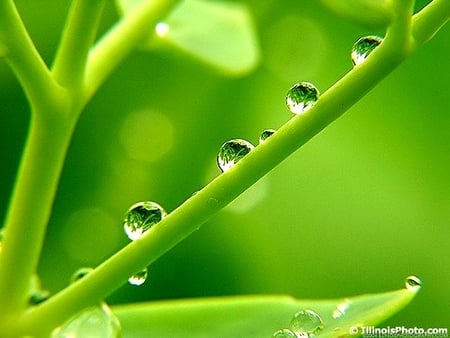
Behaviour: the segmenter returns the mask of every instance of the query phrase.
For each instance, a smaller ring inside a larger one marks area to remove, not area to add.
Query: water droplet
[[[34,290],[31,294],[29,300],[29,304],[32,305],[36,305],[41,303],[50,298],[50,292],[47,290]]]
[[[408,276],[405,280],[405,285],[408,290],[413,291],[417,291],[421,288],[422,284],[422,282],[419,277],[418,277],[414,275],[410,275],[412,276]]]
[[[375,36],[369,36],[361,38],[355,42],[352,48],[351,55],[352,62],[355,66],[361,64],[373,50],[381,44],[383,40],[382,38]]]
[[[151,228],[155,224],[161,221],[166,215],[165,210],[158,204],[154,202],[146,201],[137,203],[131,206],[127,212],[124,219],[124,229],[126,233],[131,240],[135,240],[142,236],[143,233]]]
[[[301,114],[309,109],[315,104],[319,97],[319,92],[316,87],[312,84],[307,82],[302,82],[294,85],[290,88],[286,96],[286,104],[288,108],[292,113],[297,114]]]
[[[159,22],[161,23],[157,23],[155,27],[155,31],[157,35],[157,36],[162,37],[166,36],[169,33],[170,29],[169,25],[168,24],[164,22]]]
[[[303,310],[296,313],[291,321],[290,328],[296,333],[306,333],[310,336],[316,334],[322,330],[324,325],[322,320],[320,316],[315,312],[311,310]]]
[[[265,129],[261,134],[259,140],[259,144],[263,143],[265,140],[274,134],[276,130],[272,129]]]
[[[119,320],[112,312],[106,303],[103,303],[98,306],[88,308],[82,311],[70,319],[60,327],[56,329],[52,332],[52,338],[75,338],[92,337],[113,338],[117,338],[121,337],[121,328]]]
[[[348,308],[350,305],[350,301],[349,299],[345,299],[344,301],[337,305],[336,309],[333,311],[332,316],[332,317],[336,319],[341,317],[345,314],[348,309]]]
[[[71,277],[70,282],[73,283],[79,280],[87,275],[93,271],[95,269],[88,267],[82,267],[75,271]]]
[[[281,338],[297,338],[297,336],[294,332],[289,329],[280,329],[273,333],[272,337]]]
[[[148,269],[146,268],[145,268],[140,271],[132,275],[128,280],[128,282],[132,285],[139,286],[143,284],[146,281],[148,273]]]
[[[254,146],[246,140],[239,139],[235,139],[226,142],[222,145],[219,151],[217,158],[217,162],[220,169],[224,172],[228,170],[232,167],[246,155],[252,150],[254,149]]]

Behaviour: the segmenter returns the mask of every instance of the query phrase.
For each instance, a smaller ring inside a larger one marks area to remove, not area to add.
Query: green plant
[[[435,0],[418,14],[411,16],[413,1],[395,2],[385,1],[376,13],[380,15],[374,23],[387,27],[385,40],[364,63],[356,67],[322,95],[315,106],[306,113],[298,115],[283,126],[267,141],[253,150],[233,169],[221,175],[171,213],[149,233],[126,247],[101,265],[87,277],[70,286],[39,306],[27,308],[30,281],[36,271],[53,202],[70,139],[81,112],[108,76],[134,47],[146,39],[148,34],[146,27],[153,26],[169,13],[178,1],[143,2],[123,18],[91,51],[104,1],[74,1],[53,67],[49,70],[30,41],[12,1],[3,1],[0,5],[0,51],[23,86],[31,107],[30,129],[7,219],[0,261],[1,332],[11,336],[26,335],[47,335],[52,329],[83,308],[96,304],[120,286],[134,272],[151,263],[197,229],[204,222],[238,196],[265,174],[343,113],[415,50],[431,38],[449,18],[449,1]],[[261,327],[263,333],[278,326],[287,315],[292,315],[298,308],[315,307],[327,313],[339,303],[303,302],[294,303],[290,299],[262,298],[258,299],[236,299],[239,309],[243,302],[256,309],[280,307],[269,327]],[[378,314],[374,308],[367,313],[359,310],[343,327],[362,322],[369,324],[378,322],[409,301],[412,295],[408,290],[393,294],[393,306]],[[206,306],[198,312],[200,317],[229,306],[219,300],[204,304],[192,304],[192,308]],[[128,310],[118,309],[124,320],[137,309]],[[156,311],[157,322],[163,322],[154,306],[145,311],[147,316]],[[384,304],[392,297],[388,294],[375,298]],[[182,313],[175,307],[176,316],[181,319]],[[24,206],[34,205],[24,213]],[[327,325],[324,334],[333,326]],[[365,304],[372,298],[366,297]]]

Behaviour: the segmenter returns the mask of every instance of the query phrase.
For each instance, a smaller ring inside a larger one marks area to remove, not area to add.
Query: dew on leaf
[[[413,291],[417,291],[421,288],[422,284],[422,282],[420,278],[414,275],[410,275],[412,276],[408,276],[405,280],[405,285],[408,290]]]
[[[293,85],[289,90],[286,96],[286,104],[288,108],[292,113],[297,114],[301,114],[309,109],[315,104],[319,97],[319,92],[317,88],[313,84],[306,82],[301,82]]]
[[[272,129],[265,129],[261,134],[259,140],[259,144],[263,143],[265,140],[274,134],[276,130]]]
[[[74,316],[61,326],[55,329],[52,333],[52,338],[79,338],[92,337],[113,338],[117,338],[121,337],[121,328],[119,320],[110,309],[107,304],[103,302],[97,306],[88,308],[82,311]]]
[[[274,338],[297,338],[297,336],[294,332],[289,329],[282,329],[275,331],[272,336]]]
[[[345,299],[345,300],[337,305],[332,314],[332,317],[336,319],[341,317],[344,316],[350,305],[350,301],[349,299]]]
[[[70,282],[73,283],[79,280],[87,275],[93,271],[95,269],[88,267],[83,267],[76,270],[71,277]]]
[[[317,313],[311,310],[301,310],[295,314],[291,321],[290,326],[291,330],[295,332],[296,334],[301,333],[305,333],[309,336],[314,335],[320,332],[324,327],[322,319]]]
[[[138,286],[142,285],[146,280],[147,278],[148,273],[148,269],[146,268],[145,268],[140,271],[136,273],[129,277],[128,281],[131,285]]]
[[[124,229],[126,233],[131,240],[135,240],[142,236],[144,232],[150,229],[154,225],[162,220],[166,215],[165,210],[158,204],[154,202],[146,201],[137,203],[131,206],[125,215],[124,222]]]
[[[381,44],[383,40],[382,38],[375,36],[368,36],[361,38],[357,41],[354,44],[351,51],[351,57],[352,61],[355,66],[361,64],[373,50]]]
[[[220,148],[219,152],[217,156],[217,164],[223,173],[231,168],[246,155],[255,148],[250,142],[240,139],[234,139],[224,143]]]

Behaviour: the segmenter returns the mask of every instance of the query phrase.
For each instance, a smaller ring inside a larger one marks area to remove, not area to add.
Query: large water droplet
[[[259,144],[263,143],[266,139],[273,135],[276,131],[277,130],[271,129],[265,129],[261,134],[259,140]]]
[[[128,282],[132,285],[139,286],[143,284],[146,281],[148,273],[148,269],[146,268],[145,268],[140,271],[134,274],[130,277],[129,276]]]
[[[413,291],[417,291],[421,288],[422,284],[422,282],[420,278],[414,275],[410,275],[412,276],[408,276],[405,280],[405,285],[408,290]]]
[[[297,114],[301,114],[309,109],[315,104],[319,97],[319,92],[316,87],[312,84],[307,82],[302,82],[294,85],[290,88],[286,96],[286,104],[288,108],[292,113]]]
[[[316,334],[323,329],[323,322],[320,316],[315,312],[311,310],[303,310],[296,313],[291,321],[290,328],[296,333],[307,333],[308,336]]]
[[[272,336],[274,338],[297,338],[297,336],[294,332],[289,329],[282,329],[275,331]]]
[[[93,271],[94,269],[90,267],[82,267],[75,271],[71,277],[70,282],[73,283],[79,280],[87,275]]]
[[[121,337],[121,328],[119,320],[112,312],[106,303],[103,303],[97,306],[88,308],[84,310],[70,319],[60,327],[54,330],[52,334],[52,338],[79,338],[92,337],[113,338],[117,338]]]
[[[232,167],[246,155],[255,148],[250,142],[240,139],[235,139],[226,142],[222,145],[217,156],[217,162],[220,169],[224,172],[228,170]]]
[[[131,206],[127,212],[124,219],[124,229],[126,233],[131,240],[135,240],[142,236],[143,233],[151,228],[155,224],[161,221],[166,215],[165,210],[158,204],[154,202],[146,201],[137,203]]]
[[[362,63],[372,51],[382,43],[383,39],[379,37],[375,36],[368,36],[361,38],[355,42],[352,48],[351,54],[351,58],[354,65],[358,65]]]

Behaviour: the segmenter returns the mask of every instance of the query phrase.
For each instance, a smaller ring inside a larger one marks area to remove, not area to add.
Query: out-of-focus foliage
[[[415,273],[425,281],[423,291],[408,308],[388,322],[393,325],[440,327],[448,324],[448,312],[443,310],[450,302],[448,241],[450,237],[450,103],[448,99],[450,31],[447,25],[431,41],[405,62],[352,109],[293,155],[193,235],[149,268],[149,278],[141,288],[126,285],[107,300],[112,304],[155,299],[257,293],[284,293],[300,298],[336,298],[368,292],[380,292],[398,287],[405,276]],[[348,50],[360,36],[384,33],[367,30],[338,18],[314,1],[250,1],[245,2],[254,16],[261,46],[262,62],[253,72],[239,79],[231,79],[173,50],[158,50],[153,53],[137,51],[113,75],[86,109],[75,132],[58,193],[40,267],[43,286],[54,292],[68,284],[71,275],[79,266],[94,266],[128,242],[122,227],[123,214],[133,203],[143,200],[157,201],[169,212],[220,173],[215,162],[216,151],[225,140],[242,137],[256,143],[263,128],[277,128],[291,117],[284,104],[284,96],[291,85],[299,81],[313,82],[322,93],[352,67]],[[0,182],[0,217],[4,216],[29,118],[27,103],[16,81],[2,61],[0,65]],[[31,34],[47,62],[51,63],[69,1],[32,1],[18,0],[17,4]],[[109,1],[101,31],[117,18],[116,8]]]

